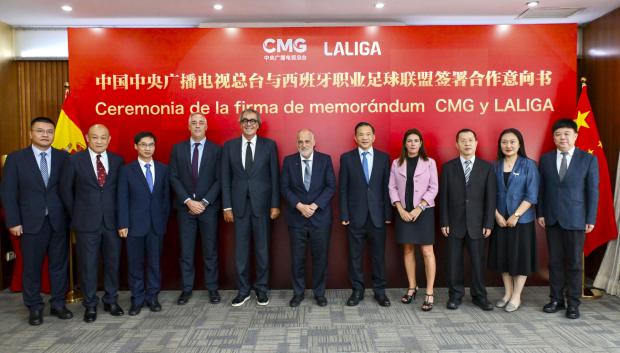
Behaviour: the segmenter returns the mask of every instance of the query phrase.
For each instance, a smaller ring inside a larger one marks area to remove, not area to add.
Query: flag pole
[[[585,255],[586,254],[582,253],[582,292],[581,297],[585,299],[598,299],[603,296],[603,292],[597,289],[593,288],[586,287],[585,270]],[[586,77],[581,77],[580,81],[582,89],[586,84],[587,80]]]

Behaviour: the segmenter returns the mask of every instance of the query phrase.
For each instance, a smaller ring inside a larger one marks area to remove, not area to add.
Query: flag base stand
[[[582,291],[581,298],[586,299],[599,299],[604,295],[604,291],[594,288],[586,287],[585,270],[585,256],[582,252]]]
[[[74,274],[73,248],[73,246],[76,242],[76,236],[75,232],[71,232],[70,235],[68,244],[69,248],[68,250],[69,260],[69,289],[65,296],[65,302],[70,304],[77,303],[81,303],[83,300],[83,296],[80,291],[75,289]]]
[[[77,303],[81,303],[83,299],[82,295],[79,291],[75,290],[69,290],[65,296],[65,302],[71,304]]]

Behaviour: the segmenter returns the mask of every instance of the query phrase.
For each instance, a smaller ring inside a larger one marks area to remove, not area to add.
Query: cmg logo
[[[307,48],[306,40],[302,38],[291,39],[271,38],[267,38],[263,43],[263,49],[266,53],[270,54],[277,53],[302,53],[306,52]]]

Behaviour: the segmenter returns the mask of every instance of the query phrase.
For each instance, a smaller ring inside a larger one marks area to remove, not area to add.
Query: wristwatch
[[[423,211],[425,211],[426,207],[427,208],[424,204],[421,203],[417,206]]]
[[[209,204],[209,202],[204,199],[203,199],[200,201],[202,205],[203,205],[206,209]]]
[[[516,212],[515,211],[514,216],[518,218],[522,216],[522,214],[518,212]]]

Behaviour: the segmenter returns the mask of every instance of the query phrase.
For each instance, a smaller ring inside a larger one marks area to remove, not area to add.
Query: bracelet
[[[421,203],[417,206],[423,211],[425,211],[427,207],[423,204]]]

